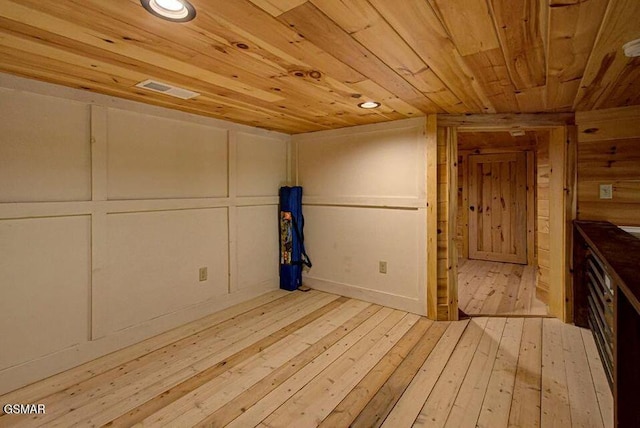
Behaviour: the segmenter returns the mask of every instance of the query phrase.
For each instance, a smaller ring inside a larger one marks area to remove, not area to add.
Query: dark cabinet
[[[574,228],[573,261],[574,321],[576,325],[591,329],[613,392],[615,409],[615,425],[621,427],[640,427],[640,326],[640,240],[608,222],[575,221]]]

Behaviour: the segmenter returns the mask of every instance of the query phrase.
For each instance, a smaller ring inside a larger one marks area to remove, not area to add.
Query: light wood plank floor
[[[480,317],[458,322],[433,322],[416,315],[318,291],[288,293],[278,290],[1,397],[0,403],[45,403],[46,415],[34,416],[1,415],[0,426],[138,426],[327,427],[404,427],[408,426],[487,427],[583,426],[608,427],[612,425],[612,397],[590,332],[549,318],[526,318]]]
[[[459,308],[469,315],[488,315],[548,316],[548,306],[536,297],[536,270],[534,266],[466,259],[459,259],[458,272],[458,286]]]

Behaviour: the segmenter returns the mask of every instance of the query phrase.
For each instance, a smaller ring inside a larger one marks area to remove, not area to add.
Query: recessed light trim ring
[[[381,104],[379,102],[371,101],[368,101],[357,104],[359,105],[357,106],[364,109],[374,109],[380,107]]]
[[[631,58],[640,56],[640,39],[635,39],[623,45],[623,50],[626,56]]]
[[[188,22],[195,18],[196,14],[195,8],[186,0],[141,0],[142,6],[150,13],[160,18],[174,22]]]

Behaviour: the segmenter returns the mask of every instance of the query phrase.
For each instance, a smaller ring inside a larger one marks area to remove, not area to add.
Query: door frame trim
[[[457,131],[507,131],[516,128],[526,130],[550,130],[549,157],[551,174],[549,188],[550,196],[554,201],[550,206],[550,279],[549,306],[550,314],[566,322],[572,321],[573,315],[571,269],[571,253],[572,249],[571,224],[576,215],[576,163],[577,135],[572,115],[567,114],[559,118],[540,114],[506,120],[502,115],[478,115],[478,120],[470,120],[474,115],[464,116],[457,122],[457,117],[446,115],[439,120],[437,132],[438,164],[443,158],[448,172],[446,186],[438,186],[438,211],[443,210],[446,214],[448,231],[456,230],[457,216],[449,214],[457,207],[457,198],[450,197],[453,189],[457,195],[458,181],[457,172],[453,174],[457,169]],[[433,264],[434,255],[428,255],[428,266],[437,266],[437,273],[427,281],[428,311],[429,318],[440,320],[458,320],[458,311],[457,256],[456,251],[455,234],[449,233],[444,243],[438,242],[438,260]],[[431,164],[428,175],[439,177],[440,171]],[[441,252],[446,255],[443,261],[439,260]],[[455,148],[449,146],[454,144],[451,137],[455,137]],[[443,301],[447,303],[439,306],[438,301]],[[438,213],[438,219],[444,218]]]

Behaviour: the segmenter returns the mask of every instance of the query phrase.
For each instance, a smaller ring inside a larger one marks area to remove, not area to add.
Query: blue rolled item
[[[306,253],[304,246],[304,218],[302,214],[302,187],[298,186],[290,187],[286,186],[280,188],[279,194],[280,198],[279,220],[280,230],[280,288],[291,291],[296,290],[302,283],[302,276],[303,264],[311,268],[312,264]]]

